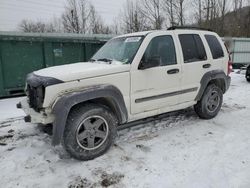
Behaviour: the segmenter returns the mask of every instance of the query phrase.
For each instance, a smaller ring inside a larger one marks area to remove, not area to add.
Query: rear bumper
[[[23,110],[27,116],[24,117],[24,121],[26,122],[37,123],[46,124],[53,123],[54,119],[54,116],[52,114],[48,115],[44,113],[46,112],[36,112],[32,107],[31,109],[27,101],[27,98],[25,98],[16,105],[16,107]]]

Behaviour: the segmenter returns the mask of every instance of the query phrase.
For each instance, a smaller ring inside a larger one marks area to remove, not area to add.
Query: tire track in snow
[[[17,122],[23,120],[24,117],[22,116],[18,117],[12,118],[5,119],[7,120],[0,121],[0,128],[2,128],[6,127],[11,126],[12,123]]]
[[[197,116],[192,108],[189,108],[182,110],[168,113],[164,114],[151,118],[136,122],[132,122],[132,125],[128,124],[127,126],[126,124],[124,129],[120,129],[119,133],[119,138],[117,139],[117,143],[120,143],[125,141],[128,142],[132,142],[140,140],[149,140],[154,138],[158,136],[158,132],[159,133],[163,130],[174,127],[180,125],[184,126],[184,122],[188,120],[199,120],[198,116]]]

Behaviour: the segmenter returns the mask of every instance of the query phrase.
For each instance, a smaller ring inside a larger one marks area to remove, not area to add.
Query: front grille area
[[[26,91],[28,98],[28,100],[30,107],[34,109],[35,111],[40,112],[41,109],[43,109],[43,105],[45,94],[45,87],[53,85],[62,83],[64,82],[55,78],[49,77],[40,76],[33,74],[35,73],[31,73],[27,75],[26,82],[27,84]]]
[[[35,111],[40,112],[40,111],[42,108],[44,97],[44,87],[42,86],[36,87],[30,86],[32,85],[27,85],[27,93],[29,104],[29,106],[35,110]]]

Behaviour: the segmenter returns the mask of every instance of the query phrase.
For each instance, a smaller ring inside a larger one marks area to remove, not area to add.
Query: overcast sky
[[[12,30],[16,30],[18,25],[20,21],[24,19],[37,20],[48,21],[54,17],[60,17],[63,11],[66,0],[0,0],[0,30],[5,31]],[[112,24],[114,19],[119,13],[122,7],[126,0],[90,0],[95,7],[98,12],[102,17],[106,24]]]

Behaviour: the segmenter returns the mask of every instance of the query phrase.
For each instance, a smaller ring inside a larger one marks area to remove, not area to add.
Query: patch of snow
[[[16,104],[22,100],[24,98],[22,97],[17,97],[19,98],[2,99],[0,99],[0,122],[7,119],[11,118],[15,118],[20,117],[25,115],[23,111],[24,110],[18,109],[16,109]]]
[[[143,124],[120,131],[115,145],[104,155],[92,161],[83,162],[71,159],[61,146],[57,147],[51,146],[51,136],[43,132],[39,126],[17,120],[8,125],[0,127],[0,162],[0,171],[1,175],[0,184],[7,188],[18,187],[74,187],[78,186],[87,187],[100,187],[104,186],[117,187],[201,187],[250,187],[250,123],[250,84],[246,82],[244,75],[232,73],[232,81],[230,89],[224,96],[224,102],[221,110],[217,117],[211,120],[200,120],[191,108],[177,112],[168,117]],[[0,100],[0,119],[22,116],[21,112],[12,105],[20,99]]]

